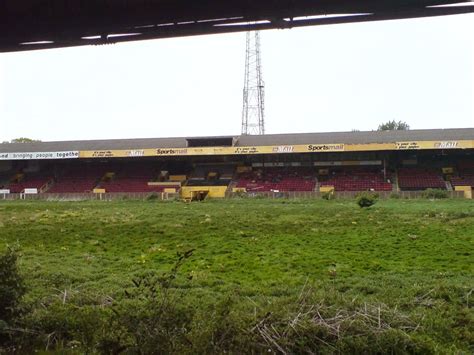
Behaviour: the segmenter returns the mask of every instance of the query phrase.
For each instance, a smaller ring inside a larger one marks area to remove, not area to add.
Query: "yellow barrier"
[[[185,186],[181,188],[181,198],[186,199],[191,199],[193,195],[193,192],[203,191],[208,192],[208,197],[213,198],[223,198],[225,197],[225,193],[227,189],[227,186]]]
[[[169,177],[169,181],[178,182],[182,182],[186,180],[187,178],[187,176],[185,175],[170,175]]]
[[[319,191],[322,193],[326,193],[330,192],[328,193],[334,192],[335,189],[334,186],[330,185],[325,185],[327,186],[320,186]]]
[[[106,189],[100,188],[95,188],[94,190],[93,188],[93,193],[99,194],[104,193],[106,193]]]
[[[472,191],[472,187],[470,186],[455,186],[455,191],[463,191],[464,193],[464,197],[468,199],[472,199],[473,198]]]

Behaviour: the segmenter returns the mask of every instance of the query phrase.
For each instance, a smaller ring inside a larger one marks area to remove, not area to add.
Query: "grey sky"
[[[0,141],[23,136],[45,140],[91,139],[239,134],[240,128],[244,64],[245,33],[148,41],[105,46],[72,48],[18,53],[0,54]],[[272,133],[337,131],[375,129],[380,122],[392,119],[407,121],[413,129],[429,128],[474,127],[474,14],[436,18],[328,26],[261,32],[263,73],[266,84],[266,131]]]

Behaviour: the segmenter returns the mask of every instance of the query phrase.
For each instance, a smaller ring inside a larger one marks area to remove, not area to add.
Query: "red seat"
[[[400,189],[409,190],[423,190],[429,188],[446,189],[446,185],[443,179],[442,175],[433,169],[413,168],[400,168],[398,174],[398,181]]]
[[[311,168],[294,167],[290,168],[266,168],[265,172],[256,171],[240,174],[239,178],[237,182],[237,187],[244,188],[248,191],[270,191],[274,190],[283,191],[314,191],[316,181]]]
[[[359,168],[351,168],[334,170],[326,177],[321,177],[322,180],[320,184],[322,186],[334,186],[335,191],[392,191],[392,184],[385,179],[381,169],[371,169],[363,167]]]
[[[84,166],[76,166],[70,167],[61,175],[57,178],[55,184],[47,191],[50,193],[84,193],[91,192],[97,185],[100,180],[108,170],[108,168],[101,165],[92,165],[90,166],[86,165]]]
[[[20,193],[24,191],[24,189],[30,188],[34,188],[38,189],[38,191],[52,179],[51,175],[47,173],[31,174],[26,173],[23,179],[19,182],[6,184],[5,188],[10,189],[10,193]]]

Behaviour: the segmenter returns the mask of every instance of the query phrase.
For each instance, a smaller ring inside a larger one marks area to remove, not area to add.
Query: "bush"
[[[11,330],[15,325],[16,319],[20,314],[20,301],[25,292],[24,280],[18,271],[17,263],[18,255],[15,249],[8,248],[4,254],[0,256],[0,353],[2,353],[2,346],[7,345],[12,335]]]
[[[192,256],[194,248],[183,253],[178,253],[178,259],[169,273],[161,274],[151,271],[142,274],[133,279],[130,287],[124,290],[125,299],[112,306],[113,315],[110,321],[112,331],[99,342],[98,348],[101,352],[118,353],[126,350],[130,353],[139,354],[162,354],[177,353],[177,347],[181,344],[186,343],[186,336],[193,317],[193,307],[185,302],[182,298],[183,294],[175,291],[174,283],[178,275],[178,271],[186,260]]]
[[[422,192],[422,197],[428,199],[443,199],[448,198],[448,192],[444,190],[438,189],[428,189]]]
[[[365,192],[360,194],[357,197],[357,204],[362,208],[369,207],[375,204],[378,198],[378,194]]]
[[[23,279],[18,270],[17,262],[18,258],[18,254],[16,250],[9,247],[4,254],[0,256],[0,320],[8,323],[10,321],[19,313],[19,304],[21,299],[25,292],[25,288]]]

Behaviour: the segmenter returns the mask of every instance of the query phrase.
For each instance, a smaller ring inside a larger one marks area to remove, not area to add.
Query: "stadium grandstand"
[[[224,197],[235,193],[246,194],[299,192],[304,193],[373,191],[384,193],[407,191],[422,191],[430,188],[451,191],[471,191],[474,186],[474,128],[457,129],[283,134],[257,136],[246,135],[238,136],[74,141],[0,144],[0,197],[11,198],[27,194],[46,196],[94,196],[98,194],[137,194],[164,193],[187,198],[196,194],[204,194],[210,197]]]

